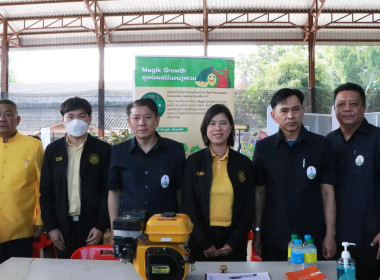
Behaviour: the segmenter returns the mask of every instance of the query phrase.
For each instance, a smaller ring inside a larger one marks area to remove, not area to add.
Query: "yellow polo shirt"
[[[215,154],[210,150],[212,155],[213,161],[212,166],[213,172],[213,176],[210,197],[210,226],[222,226],[227,227],[231,225],[232,218],[232,214],[233,202],[234,198],[233,187],[228,175],[227,169],[228,157],[228,149],[226,154],[221,158],[217,158]]]
[[[17,132],[15,136],[9,139],[7,143],[3,143],[3,139],[0,137],[0,243],[12,240],[31,237],[33,234],[33,225],[42,225],[39,200],[40,193],[39,190],[40,177],[44,151],[43,152],[42,142],[34,138],[23,135]]]
[[[77,147],[69,142],[68,138],[66,137],[68,157],[67,180],[68,188],[69,216],[73,216],[80,215],[81,206],[80,191],[80,164],[81,156],[83,151],[84,145],[87,139],[80,145]]]

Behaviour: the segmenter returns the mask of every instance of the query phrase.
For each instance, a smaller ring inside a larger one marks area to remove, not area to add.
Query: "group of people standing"
[[[272,117],[279,125],[279,132],[256,143],[253,161],[256,187],[255,226],[254,248],[264,261],[287,260],[287,244],[293,232],[300,235],[311,234],[319,253],[318,259],[335,259],[340,257],[342,249],[342,242],[354,242],[356,247],[350,247],[351,256],[356,262],[356,280],[377,280],[380,275],[380,169],[380,129],[368,123],[365,118],[366,100],[364,89],[355,83],[346,83],[337,87],[334,92],[334,109],[340,127],[324,137],[307,131],[302,123],[304,112],[303,95],[299,90],[289,89],[282,89],[276,92],[271,99]]]
[[[19,121],[16,104],[6,99],[0,100],[0,228],[0,263],[12,256],[31,256],[33,239],[41,235],[44,227],[57,249],[58,258],[69,258],[77,248],[101,242],[104,234],[117,216],[130,209],[146,209],[148,217],[161,212],[183,212],[188,214],[195,225],[188,243],[194,261],[246,261],[247,234],[253,226],[254,234],[254,248],[264,261],[279,261],[287,259],[287,244],[292,233],[311,234],[318,249],[320,259],[338,258],[341,241],[355,242],[357,247],[349,249],[357,264],[357,279],[378,279],[380,272],[380,129],[369,124],[364,117],[366,107],[364,90],[356,84],[347,83],[338,87],[334,93],[334,108],[340,127],[325,137],[307,131],[302,124],[304,112],[302,91],[284,88],[277,91],[271,99],[272,117],[279,125],[279,132],[256,143],[253,161],[232,149],[234,142],[234,120],[227,106],[216,104],[207,109],[200,128],[205,148],[191,155],[186,159],[183,144],[160,136],[156,131],[160,120],[156,103],[149,99],[139,99],[127,106],[128,124],[134,134],[133,138],[114,146],[93,137],[87,131],[92,118],[91,105],[84,99],[76,97],[65,100],[60,110],[66,129],[66,136],[48,145],[44,154],[40,141],[16,132]]]

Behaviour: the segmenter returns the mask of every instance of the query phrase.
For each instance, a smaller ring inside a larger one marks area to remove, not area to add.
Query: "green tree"
[[[380,48],[371,46],[339,46],[333,47],[329,46],[324,48],[324,50],[326,57],[331,63],[340,83],[343,83],[349,81],[359,84],[367,91],[371,89],[379,88],[380,78]]]
[[[9,80],[9,83],[16,83],[18,82],[15,71],[11,68],[12,59],[10,57],[9,60],[9,75],[8,73],[9,77],[8,76]],[[1,72],[1,64],[0,66],[0,74]],[[1,84],[1,78],[0,80],[0,86]]]
[[[308,51],[306,47],[302,46],[260,46],[247,55],[243,55],[239,56],[236,62],[237,75],[243,74],[247,76],[250,86],[246,92],[239,94],[236,98],[236,106],[238,110],[244,111],[247,117],[252,119],[250,125],[254,127],[264,127],[266,122],[266,109],[269,104],[272,93],[282,87],[297,88],[303,90],[308,94]],[[334,74],[328,66],[328,61],[324,59],[323,52],[320,50],[315,54],[318,58],[318,63],[316,63],[316,86],[318,94],[316,100],[318,112],[325,113],[329,112],[332,104],[332,98],[330,93]]]
[[[362,86],[367,94],[367,107],[368,111],[379,110],[380,106],[380,58],[380,48],[377,46],[329,46],[324,48],[325,58],[330,64],[335,77],[336,85],[347,82],[353,82]]]

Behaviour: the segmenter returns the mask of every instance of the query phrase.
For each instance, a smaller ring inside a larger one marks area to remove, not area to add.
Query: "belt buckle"
[[[79,220],[79,216],[72,216],[72,220],[75,222],[78,222]]]

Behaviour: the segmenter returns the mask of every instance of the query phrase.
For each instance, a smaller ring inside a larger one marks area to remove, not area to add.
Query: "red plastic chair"
[[[43,234],[40,239],[41,240],[35,241],[33,243],[33,257],[36,258],[40,258],[41,256],[41,249],[48,248],[50,253],[50,257],[55,258],[56,258],[56,254],[54,245],[51,239],[49,238],[48,238],[47,234]]]
[[[97,260],[121,260],[119,259],[115,259],[113,255],[113,246],[111,245],[88,245],[90,246],[85,246],[78,249],[72,254],[71,259],[78,259]]]

